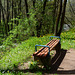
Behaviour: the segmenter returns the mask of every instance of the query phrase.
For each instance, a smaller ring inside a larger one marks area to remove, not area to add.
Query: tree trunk
[[[10,29],[9,28],[9,24],[8,26],[9,20],[9,0],[7,0],[7,21],[8,31],[8,33]]]
[[[66,6],[67,0],[64,0],[64,3],[62,15],[60,24],[60,28],[58,34],[59,37],[61,33],[63,28],[65,15]]]
[[[37,37],[40,37],[41,33],[40,35],[41,31],[41,30],[43,23],[42,24],[43,17],[45,13],[45,9],[47,0],[45,0],[43,6],[43,10],[41,15],[43,16],[39,19],[39,25],[37,25]]]
[[[42,12],[44,16],[45,13],[45,9],[47,0],[45,0],[43,6],[43,11]]]
[[[17,8],[16,2],[15,0],[14,5],[14,18],[18,17],[17,16],[17,9],[16,6]],[[15,21],[14,21],[16,25],[17,23],[16,19]]]
[[[53,15],[53,22],[52,33],[54,33],[54,29],[56,16],[56,0],[54,0],[54,4]]]
[[[0,25],[1,23],[1,0],[0,1]]]
[[[20,14],[21,10],[21,0],[20,0],[18,6],[18,16]],[[19,16],[19,18],[20,18],[20,17]]]
[[[26,13],[28,19],[29,15],[28,13],[29,13],[28,9],[28,5],[27,0],[25,0],[25,1]]]
[[[60,0],[60,8],[57,16],[56,23],[55,32],[55,36],[59,35],[57,34],[58,32],[58,27],[61,15],[62,9],[62,0]]]
[[[33,6],[35,9],[35,4],[36,0],[33,0]]]
[[[12,18],[13,20],[13,9],[14,5],[13,4],[13,0],[12,1]],[[11,28],[12,31],[13,28],[13,22],[12,20]]]

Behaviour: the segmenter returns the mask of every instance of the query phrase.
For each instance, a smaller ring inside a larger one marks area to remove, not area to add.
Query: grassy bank
[[[37,38],[39,37],[31,37],[27,40],[24,41],[19,44],[14,48],[10,48],[10,51],[7,51],[4,56],[0,59],[0,70],[9,70],[7,69],[11,70],[15,68],[17,68],[18,64],[20,63],[27,62],[27,58],[29,58],[35,51],[35,45],[38,44],[44,45],[48,43],[49,41],[49,37],[53,35],[54,34],[49,34],[42,37]],[[61,37],[61,46],[63,49],[67,49],[67,50],[71,48],[74,48],[75,50],[75,30],[73,29],[70,30],[65,32],[62,32]]]

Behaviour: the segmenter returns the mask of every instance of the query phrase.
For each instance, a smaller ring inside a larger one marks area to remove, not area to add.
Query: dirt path
[[[75,50],[73,49],[69,49],[71,50],[61,50],[61,53],[58,59],[57,58],[55,63],[54,61],[52,67],[51,65],[51,70],[47,72],[48,71],[44,71],[43,75],[51,75],[55,74],[62,75],[60,74],[65,75],[65,74],[70,75],[75,75]],[[24,66],[26,66],[25,70],[27,68],[28,70],[28,63],[24,63],[24,65],[23,66],[19,66],[19,69],[24,69]],[[53,61],[55,60],[54,58]]]
[[[73,49],[69,49],[71,50],[63,50],[62,49],[61,54],[59,58],[55,64],[53,64],[52,69],[52,75],[54,73],[55,74],[62,75],[60,74],[65,75],[65,74],[70,75],[75,75],[75,50]],[[47,73],[45,74],[47,75]],[[49,73],[49,75],[50,75],[50,74]]]
[[[67,51],[63,61],[62,62],[57,70],[58,73],[63,74],[68,74],[73,75],[71,74],[75,75],[75,50],[73,49],[71,49]]]
[[[64,59],[59,67],[58,71],[59,70],[64,70],[62,71],[67,70],[75,70],[75,50],[71,49],[72,50],[68,50]]]

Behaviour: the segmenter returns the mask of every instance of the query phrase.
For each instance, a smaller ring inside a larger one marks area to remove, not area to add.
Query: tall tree
[[[59,35],[57,34],[58,32],[58,27],[61,15],[62,9],[62,0],[60,0],[60,4],[59,8],[60,8],[57,16],[56,23],[55,31],[55,35]]]
[[[0,1],[0,25],[1,23],[1,0]]]
[[[8,26],[9,20],[9,0],[7,0],[7,21],[8,31],[8,33],[10,29],[9,28],[9,24]]]
[[[43,24],[42,21],[43,23],[43,18],[45,13],[45,9],[47,1],[48,0],[44,0],[43,9],[42,13],[40,14],[42,15],[39,20],[39,25],[37,25],[37,37],[40,37],[41,33],[40,35],[41,32],[41,29]]]
[[[13,11],[14,13],[13,9],[14,5],[13,4],[13,0],[12,0],[11,5],[12,3],[12,17],[11,17],[13,20]],[[11,29],[12,31],[13,28],[13,22],[12,20]]]
[[[47,1],[48,0],[45,0],[43,6],[43,11],[42,12],[44,16],[45,13],[45,9]]]
[[[33,6],[35,9],[35,4],[36,0],[33,0]]]
[[[59,37],[61,33],[63,28],[65,15],[66,6],[67,0],[64,0],[64,2],[62,14],[60,25],[59,32],[58,31],[58,35]]]
[[[18,7],[18,16],[20,14],[21,10],[21,0],[19,0]],[[20,18],[20,17],[19,16],[19,18]]]
[[[52,5],[54,5],[53,14],[53,22],[52,33],[54,33],[54,29],[56,16],[56,0],[54,0],[54,4]]]
[[[29,17],[29,15],[28,12],[29,14],[28,5],[27,0],[25,0],[25,1],[26,13],[27,17]]]
[[[15,1],[13,1],[14,5],[13,7],[14,11],[14,18],[18,17],[17,16],[17,2]],[[15,21],[14,21],[16,25],[17,23],[16,19]]]

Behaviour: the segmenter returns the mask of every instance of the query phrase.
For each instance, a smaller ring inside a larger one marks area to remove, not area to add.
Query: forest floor
[[[62,74],[63,75],[68,74],[69,75],[73,75],[71,74],[75,75],[75,49],[65,50],[62,49],[60,54],[58,58],[57,58],[55,63],[52,64],[51,68],[52,69],[47,71],[46,69],[46,71],[42,71],[42,75],[61,75]],[[32,61],[28,61],[28,62],[23,64],[23,65],[18,67],[19,70],[24,70],[24,72],[27,71],[28,72],[29,70],[30,74],[36,73],[34,72],[32,73],[29,69],[28,71],[29,67],[29,63],[27,63]],[[33,57],[32,58],[33,60]],[[25,68],[24,69],[24,67],[25,67]]]

